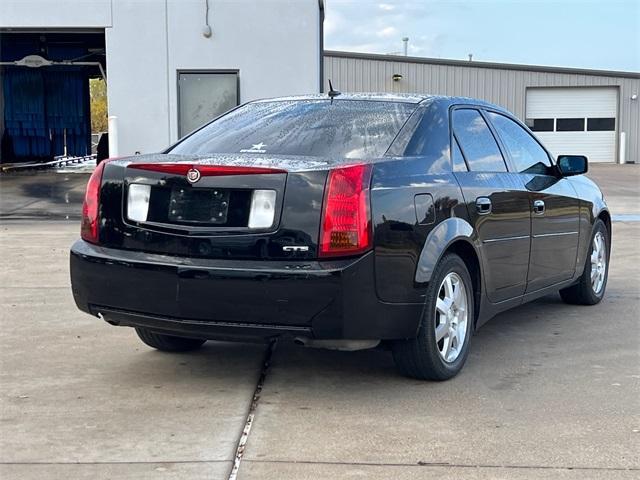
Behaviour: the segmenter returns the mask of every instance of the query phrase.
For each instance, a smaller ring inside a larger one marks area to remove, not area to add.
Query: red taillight
[[[96,167],[87,184],[82,210],[81,238],[88,242],[94,243],[98,243],[99,205],[100,190],[103,171],[107,160],[104,160]]]
[[[177,175],[186,175],[189,170],[194,168],[198,170],[202,176],[248,175],[255,174],[263,174],[286,173],[285,170],[271,168],[261,167],[229,166],[207,165],[176,163],[131,163],[128,168],[172,174]]]
[[[372,243],[369,186],[371,178],[371,165],[355,165],[336,169],[330,171],[326,186],[320,235],[319,257],[347,256],[361,253],[369,249]]]

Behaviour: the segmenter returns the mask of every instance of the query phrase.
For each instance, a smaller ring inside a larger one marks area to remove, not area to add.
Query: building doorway
[[[0,30],[1,113],[0,130],[2,163],[15,162],[46,162],[61,156],[85,156],[92,154],[91,92],[89,79],[104,78],[106,69],[104,30],[77,31],[73,30],[12,30]]]

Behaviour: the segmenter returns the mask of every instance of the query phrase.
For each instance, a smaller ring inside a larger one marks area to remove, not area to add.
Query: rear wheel
[[[392,344],[393,357],[401,373],[412,378],[430,380],[446,380],[456,375],[462,368],[468,355],[474,317],[473,286],[468,270],[463,260],[456,254],[447,254],[436,266],[426,294],[426,303],[417,337],[412,339],[396,341]]]
[[[560,294],[563,300],[567,303],[573,304],[592,305],[599,303],[603,298],[608,278],[608,268],[610,248],[608,231],[606,226],[602,220],[598,219],[594,224],[589,251],[586,260],[583,272],[578,283],[566,289],[560,290]]]
[[[185,338],[156,333],[145,328],[135,328],[137,334],[142,341],[149,346],[162,351],[169,352],[185,352],[195,350],[201,347],[207,341],[203,339]]]

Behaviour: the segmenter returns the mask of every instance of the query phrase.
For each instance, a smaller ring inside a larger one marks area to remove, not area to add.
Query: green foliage
[[[91,123],[91,129],[92,133],[107,132],[107,118],[108,114],[107,105],[107,91],[106,83],[101,77],[96,79],[90,79],[90,101]]]

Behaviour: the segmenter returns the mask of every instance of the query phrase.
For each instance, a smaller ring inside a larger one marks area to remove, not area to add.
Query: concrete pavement
[[[475,335],[468,363],[460,376],[446,383],[419,382],[398,376],[388,352],[378,350],[347,353],[313,350],[282,343],[276,347],[238,478],[633,478],[639,474],[640,412],[638,245],[639,223],[617,223],[610,280],[606,299],[596,307],[567,307],[555,295],[496,317]],[[141,344],[130,329],[111,327],[76,310],[69,291],[66,250],[77,234],[77,225],[58,222],[12,222],[1,226],[2,265],[1,397],[0,478],[227,478],[259,372],[264,346],[210,342],[198,353],[174,355],[158,353]]]
[[[640,206],[638,202],[640,195],[640,164],[611,165],[603,164],[590,164],[587,176],[593,179],[600,187],[604,194],[609,207],[613,215],[636,215],[640,214]]]
[[[0,218],[55,219],[68,219],[75,220],[81,218],[81,209],[86,185],[89,175],[82,173],[58,173],[52,170],[47,170],[35,172],[16,174],[0,174]]]
[[[500,315],[481,328],[473,340],[470,358],[461,375],[446,383],[426,383],[397,377],[390,354],[378,351],[339,353],[279,346],[260,404],[241,473],[251,478],[267,478],[275,471],[291,472],[292,478],[343,476],[437,478],[547,478],[612,478],[632,478],[632,472],[623,469],[639,469],[640,444],[640,366],[639,362],[640,314],[638,224],[616,224],[612,267],[606,299],[596,307],[568,306],[556,294]]]
[[[2,284],[0,288],[1,327],[0,332],[1,392],[0,478],[76,478],[223,478],[229,470],[257,378],[264,346],[210,342],[199,353],[164,355],[141,344],[131,329],[115,328],[76,310],[71,296],[68,275],[68,248],[78,234],[76,224],[55,222],[29,223],[14,222],[0,226],[0,248],[2,252]]]

